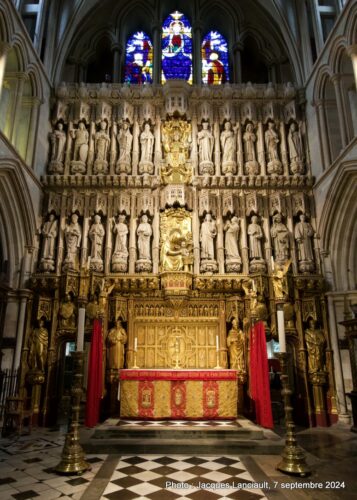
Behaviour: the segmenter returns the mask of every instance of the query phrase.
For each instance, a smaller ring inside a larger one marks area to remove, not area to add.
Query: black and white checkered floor
[[[102,499],[119,500],[129,500],[134,499],[147,500],[162,500],[185,499],[197,500],[224,499],[239,499],[244,500],[265,498],[264,494],[260,489],[254,488],[254,480],[237,456],[224,457],[220,456],[208,456],[200,458],[186,455],[173,455],[169,456],[157,455],[142,455],[138,456],[122,456],[103,494]],[[244,485],[244,490],[239,490],[239,485]]]

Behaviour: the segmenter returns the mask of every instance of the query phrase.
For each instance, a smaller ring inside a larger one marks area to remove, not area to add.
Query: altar
[[[207,419],[237,419],[237,371],[229,369],[214,370],[206,369],[201,370],[193,369],[187,370],[157,369],[122,369],[120,373],[120,418],[158,419],[186,419],[190,420]]]

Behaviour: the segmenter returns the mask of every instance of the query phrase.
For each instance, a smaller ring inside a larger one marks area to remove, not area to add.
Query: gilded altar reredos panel
[[[135,314],[129,320],[129,327],[133,341],[137,343],[137,353],[136,362],[138,367],[147,369],[154,368],[178,368],[201,369],[214,368],[217,364],[217,347],[219,352],[219,357],[224,368],[227,366],[226,345],[222,343],[220,326],[219,307],[217,302],[212,301],[192,303],[182,307],[179,312],[159,301],[154,303],[141,301],[134,306]],[[130,347],[128,353],[128,366],[132,365],[133,359]]]

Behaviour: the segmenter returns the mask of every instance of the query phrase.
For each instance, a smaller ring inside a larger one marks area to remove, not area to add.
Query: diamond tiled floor
[[[201,458],[185,455],[160,456],[156,455],[141,455],[137,456],[122,456],[103,494],[102,499],[121,500],[137,499],[160,500],[181,499],[204,500],[224,498],[231,499],[237,498],[237,483],[253,483],[254,480],[238,457],[207,456]],[[241,490],[239,498],[246,499],[250,498],[256,500],[265,498],[263,491],[256,489],[252,489],[244,496]]]

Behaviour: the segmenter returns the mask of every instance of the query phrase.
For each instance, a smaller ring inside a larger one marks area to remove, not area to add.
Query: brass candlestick
[[[216,350],[216,367],[215,365],[214,369],[221,369],[220,365],[219,354],[219,350]]]
[[[291,390],[289,386],[289,381],[287,371],[287,355],[284,351],[278,354],[280,362],[282,387],[282,394],[284,402],[284,406],[286,427],[286,435],[285,446],[281,456],[282,456],[282,460],[277,466],[277,470],[287,474],[305,477],[312,473],[306,463],[305,455],[302,449],[297,443],[295,430],[295,426],[292,415],[291,396]]]
[[[74,360],[74,380],[71,392],[71,401],[72,405],[71,412],[72,413],[68,432],[67,432],[60,462],[54,469],[54,471],[60,474],[81,474],[90,469],[91,468],[90,464],[85,461],[85,454],[79,442],[79,423],[80,403],[83,390],[82,388],[83,376],[83,351],[77,351],[72,353],[72,356]]]
[[[133,354],[133,364],[132,369],[138,369],[139,367],[137,365],[137,351],[138,350],[134,349]]]

